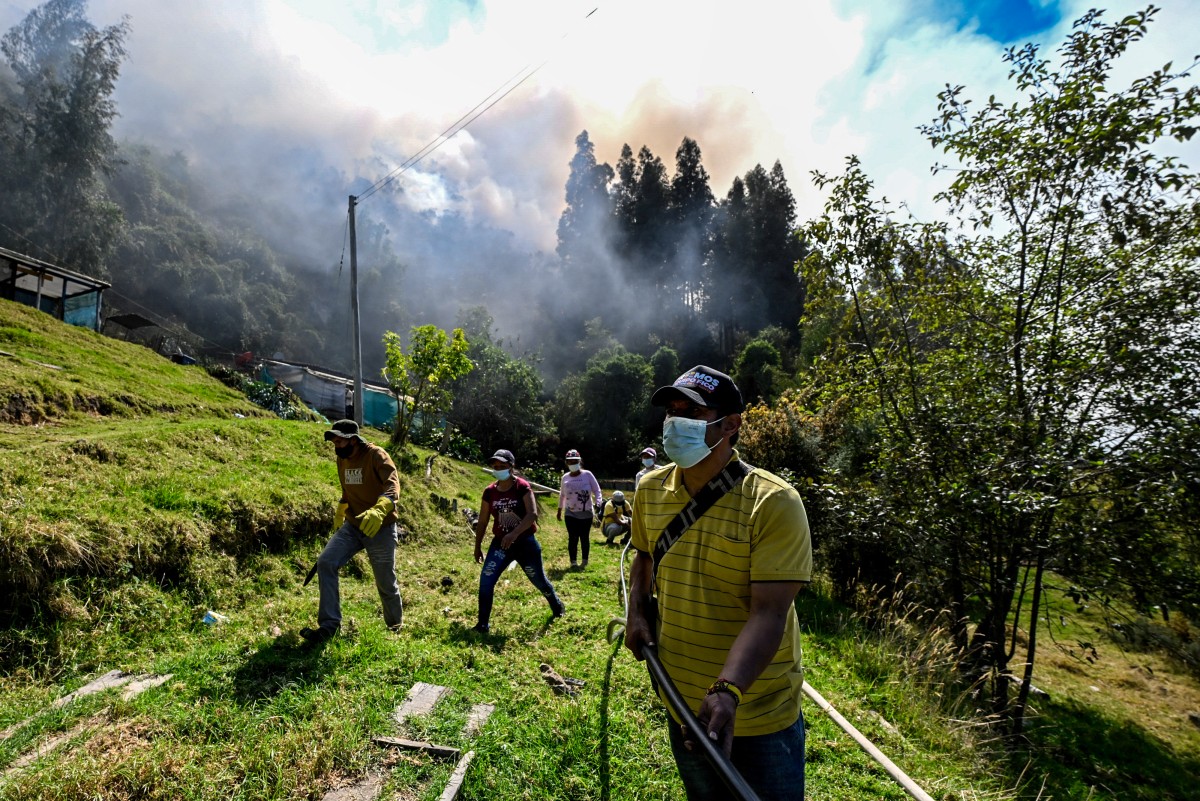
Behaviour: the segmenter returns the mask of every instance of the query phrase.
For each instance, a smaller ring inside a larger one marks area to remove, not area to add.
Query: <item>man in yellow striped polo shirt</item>
[[[704,727],[762,799],[802,799],[804,791],[804,725],[800,707],[802,677],[800,640],[794,597],[811,580],[812,552],[806,513],[797,491],[777,476],[757,468],[739,471],[736,443],[744,403],[730,376],[700,364],[653,394],[652,404],[666,408],[662,443],[672,463],[645,474],[639,483],[632,510],[632,543],[635,549],[625,644],[640,661],[644,644],[654,645],[665,669]],[[728,798],[721,781],[677,720],[670,727],[672,750],[690,801]],[[689,501],[728,467],[735,479],[731,488],[686,529],[655,565],[655,547],[664,530]],[[650,609],[655,601],[657,595],[657,624],[652,631]]]

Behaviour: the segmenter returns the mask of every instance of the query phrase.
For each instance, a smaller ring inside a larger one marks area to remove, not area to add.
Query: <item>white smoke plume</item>
[[[807,178],[810,170],[838,171],[846,154],[857,153],[883,193],[925,216],[934,214],[929,167],[938,157],[915,129],[936,113],[936,94],[946,83],[965,84],[972,98],[1008,92],[1002,43],[984,33],[987,22],[948,15],[945,4],[927,0],[807,0],[803,2],[698,0],[687,4],[652,0],[503,0],[384,2],[376,0],[207,0],[201,4],[152,0],[91,0],[88,15],[100,27],[129,16],[132,28],[117,94],[116,136],[184,155],[193,171],[211,184],[213,197],[246,209],[275,246],[288,249],[293,269],[330,273],[343,253],[347,198],[387,175],[510,78],[545,64],[478,120],[361,205],[363,216],[386,225],[409,278],[438,281],[438,305],[415,311],[428,318],[395,321],[395,331],[428,322],[450,326],[458,309],[490,298],[502,334],[530,334],[503,276],[514,267],[550,263],[575,136],[587,128],[599,160],[615,164],[621,145],[648,146],[672,169],[675,151],[685,135],[698,142],[717,198],[754,165],[782,162],[803,220],[820,212],[822,200]],[[1191,33],[1200,28],[1200,6],[1187,0],[1166,0],[1147,41],[1130,57],[1129,74],[1191,59]],[[1029,1],[1028,6],[1058,20],[1007,45],[1036,40],[1053,50],[1089,3]],[[18,23],[36,4],[1,0],[0,31]],[[1110,21],[1145,4],[1124,0],[1107,11]],[[1009,13],[996,3],[980,3],[989,14]],[[1198,144],[1182,150],[1194,165]]]

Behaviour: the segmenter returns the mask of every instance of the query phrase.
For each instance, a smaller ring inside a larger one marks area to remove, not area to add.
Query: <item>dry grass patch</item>
[[[1052,647],[1043,649],[1037,661],[1035,683],[1054,697],[1071,697],[1105,712],[1109,715],[1141,727],[1178,752],[1192,754],[1200,759],[1200,729],[1188,719],[1188,712],[1200,712],[1200,683],[1183,667],[1160,654],[1123,651],[1116,643],[1099,644],[1090,663],[1063,649]]]

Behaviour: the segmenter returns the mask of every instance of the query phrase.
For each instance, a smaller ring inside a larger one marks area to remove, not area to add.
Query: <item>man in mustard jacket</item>
[[[334,531],[314,567],[319,577],[320,593],[317,628],[303,628],[299,634],[311,643],[321,643],[336,635],[341,623],[339,571],[360,550],[366,550],[382,605],[386,625],[394,631],[401,628],[403,609],[395,569],[395,551],[397,540],[396,517],[399,483],[395,465],[385,450],[364,440],[354,420],[343,419],[335,422],[325,434],[325,441],[333,442],[342,494],[335,514]]]

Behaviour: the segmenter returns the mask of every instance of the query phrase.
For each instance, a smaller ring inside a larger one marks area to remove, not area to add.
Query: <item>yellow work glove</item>
[[[367,537],[373,537],[381,528],[383,521],[394,508],[394,502],[387,496],[381,496],[372,507],[356,517],[357,525],[360,531]]]
[[[336,531],[341,528],[344,523],[349,508],[347,503],[339,503],[336,508],[335,512],[333,529]]]

